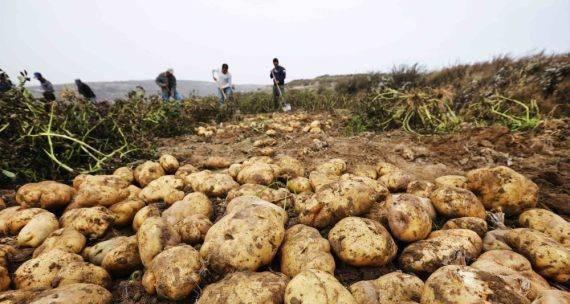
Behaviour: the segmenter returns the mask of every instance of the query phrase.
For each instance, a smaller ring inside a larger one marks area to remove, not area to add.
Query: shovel
[[[273,70],[271,72],[272,74],[274,83],[277,88],[279,95],[280,98],[283,99],[284,99],[282,92],[279,86],[275,76]],[[285,103],[282,109],[284,112],[288,112],[291,111],[291,105],[285,101]]]

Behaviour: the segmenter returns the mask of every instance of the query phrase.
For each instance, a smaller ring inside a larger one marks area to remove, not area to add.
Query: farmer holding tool
[[[48,80],[43,77],[41,73],[35,71],[34,76],[40,83],[43,91],[43,96],[45,100],[49,102],[57,100],[54,94],[54,89],[52,84]]]
[[[233,93],[232,76],[228,70],[228,66],[225,62],[222,66],[221,70],[212,70],[213,79],[217,84],[218,88],[219,102],[223,105],[226,100],[231,97]]]
[[[75,82],[76,85],[79,93],[84,97],[89,100],[94,101],[96,98],[96,96],[89,86],[81,81],[80,79],[76,79]]]
[[[176,79],[173,73],[175,72],[170,67],[167,71],[159,74],[155,81],[157,85],[161,88],[162,95],[163,101],[168,101],[171,97],[177,100],[181,100],[181,96],[178,93],[176,89]]]
[[[279,65],[279,60],[276,58],[274,58],[273,61],[274,68],[270,72],[270,78],[273,79],[273,102],[276,109],[279,109],[280,104],[279,99],[284,97],[285,89],[285,84],[286,72],[285,68]],[[282,110],[286,111],[287,104]],[[290,111],[290,105],[289,108]]]

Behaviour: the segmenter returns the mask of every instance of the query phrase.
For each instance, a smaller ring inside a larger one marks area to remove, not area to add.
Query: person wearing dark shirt
[[[87,84],[83,83],[80,79],[76,79],[75,82],[76,85],[79,93],[80,94],[84,97],[89,100],[95,100],[96,96],[92,90]]]
[[[4,93],[8,91],[13,88],[13,84],[12,83],[8,77],[8,75],[4,73],[1,73],[0,76],[0,93]]]
[[[161,88],[162,96],[163,100],[168,101],[171,97],[177,100],[181,100],[181,96],[178,93],[176,89],[176,79],[173,73],[174,73],[173,69],[168,69],[167,71],[159,74],[155,81],[157,85]]]
[[[43,90],[43,96],[46,101],[55,101],[56,99],[54,92],[55,92],[52,84],[48,80],[43,77],[41,73],[37,72],[35,74],[34,72],[34,77],[40,82],[42,90]]]
[[[270,72],[270,78],[273,79],[273,102],[276,109],[280,108],[279,107],[279,101],[280,97],[284,96],[285,91],[285,87],[286,69],[279,65],[279,60],[276,58],[274,58],[273,61],[274,68]]]

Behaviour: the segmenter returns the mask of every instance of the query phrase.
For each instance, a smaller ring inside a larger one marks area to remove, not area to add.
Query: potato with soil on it
[[[331,159],[319,165],[315,168],[315,171],[329,174],[339,176],[345,173],[347,169],[347,165],[346,161],[336,158],[338,159]]]
[[[236,179],[239,173],[244,166],[243,164],[233,164],[227,169],[227,173],[234,179]]]
[[[436,209],[438,213],[444,216],[452,218],[465,217],[477,217],[483,219],[486,217],[485,209],[483,205],[471,191],[461,188],[446,186],[437,188],[431,195],[430,199],[433,205]]]
[[[484,237],[487,232],[487,222],[483,219],[476,217],[461,217],[457,218],[451,219],[446,222],[441,229],[467,229],[471,230],[475,232],[482,238]]]
[[[5,304],[28,304],[32,301],[34,297],[40,293],[44,289],[22,289],[18,290],[8,290],[0,293],[0,303]]]
[[[461,188],[466,188],[467,184],[467,179],[465,176],[457,175],[444,175],[446,176],[441,176],[435,179],[435,183],[436,187],[440,187],[447,186]]]
[[[378,178],[378,174],[376,170],[373,166],[360,164],[355,166],[355,168],[350,171],[353,175],[365,177],[373,179],[377,179]]]
[[[560,283],[566,283],[570,281],[570,249],[557,242],[544,233],[526,228],[518,228],[516,229],[511,229],[506,235],[505,239],[508,245],[515,251],[526,257],[532,264],[534,269],[543,276]]]
[[[48,211],[44,209],[38,208],[33,208],[25,209],[22,207],[12,207],[5,209],[0,212],[0,227],[5,235],[17,235],[23,227],[27,225],[31,220],[32,218],[41,213],[48,213]]]
[[[177,201],[183,199],[185,195],[183,190],[184,188],[184,181],[172,175],[165,175],[167,176],[162,176],[150,182],[147,186],[143,188],[139,195],[139,198],[148,204],[151,203],[163,201],[170,205]]]
[[[284,237],[285,231],[284,226],[288,218],[286,211],[275,205],[253,196],[242,196],[234,199],[228,204],[225,215],[209,229],[200,251],[201,257],[209,263],[209,268],[218,272],[226,272],[236,270],[247,270],[256,271],[259,267],[271,263]]]
[[[9,207],[0,211],[0,234],[7,234],[9,233],[8,229],[10,221],[11,221],[21,208],[20,206],[12,206],[14,207]]]
[[[10,286],[11,282],[11,280],[8,269],[6,267],[2,266],[0,266],[0,292],[3,291],[8,290]]]
[[[205,194],[210,197],[225,197],[229,191],[239,188],[239,184],[229,175],[221,173],[214,173],[210,171],[207,170],[191,174],[185,178],[185,182],[196,192],[201,192]]]
[[[472,170],[467,173],[467,177],[468,181],[467,188],[476,193],[486,209],[491,210],[501,211],[509,216],[519,214],[525,210],[536,206],[537,200],[538,186],[528,178],[507,167],[501,166],[493,168],[484,168]]]
[[[145,267],[148,267],[155,256],[169,246],[173,246],[178,244],[181,242],[181,238],[178,232],[173,226],[169,225],[167,221],[163,218],[157,217],[152,217],[143,222],[136,235],[139,249],[139,254],[142,262]]]
[[[263,185],[255,184],[244,184],[238,189],[233,190],[229,192],[226,198],[226,201],[230,201],[237,197],[242,196],[256,196],[266,201],[273,203],[282,207],[284,207],[292,205],[292,195],[286,188],[273,189]]]
[[[388,202],[389,199],[384,200],[380,201],[374,203],[368,211],[361,216],[378,222],[384,226],[385,228],[389,228],[389,222],[388,218],[389,212],[389,206]],[[392,196],[387,196],[390,197]]]
[[[287,181],[287,189],[292,192],[292,193],[297,194],[305,192],[312,192],[312,187],[309,179],[304,177],[298,177]]]
[[[166,174],[173,174],[179,169],[180,165],[178,160],[173,156],[169,154],[163,154],[159,159],[159,163],[160,165],[163,169]]]
[[[369,219],[354,217],[347,217],[338,222],[329,232],[328,239],[335,254],[344,262],[353,266],[382,266],[392,261],[396,255],[398,247],[387,230],[379,223]]]
[[[163,251],[154,257],[149,265],[148,264],[141,282],[148,294],[156,294],[160,297],[175,301],[180,300],[188,296],[192,291],[201,281],[200,273],[202,265],[198,251],[189,245],[177,245]]]
[[[318,191],[325,186],[332,183],[336,182],[340,180],[340,176],[330,173],[318,171],[313,171],[309,173],[309,181],[313,191]]]
[[[497,276],[468,266],[449,265],[439,269],[430,276],[425,283],[421,300],[421,304],[451,304],[474,303],[507,303],[530,304],[530,301],[511,288],[504,280]]]
[[[513,250],[506,242],[506,236],[510,229],[493,229],[495,230],[488,231],[485,235],[483,239],[483,251],[500,250]]]
[[[351,285],[349,289],[356,300],[360,304],[389,304],[412,303],[419,303],[422,293],[424,282],[416,276],[403,273],[398,271],[386,274],[374,280],[362,281],[357,282]]]
[[[22,229],[19,233],[17,238],[17,242],[19,246],[31,247],[35,248],[42,244],[47,237],[55,230],[59,229],[59,223],[55,215],[49,212],[43,212],[34,216]]]
[[[394,171],[383,175],[378,179],[384,183],[391,192],[406,192],[409,184],[415,180],[413,176],[403,171]]]
[[[190,164],[186,164],[178,168],[178,169],[175,174],[175,176],[184,180],[186,177],[193,173],[199,172],[199,170],[197,168]]]
[[[24,208],[29,208],[36,207],[46,209],[53,209],[62,208],[68,205],[72,200],[76,192],[75,189],[67,185],[53,181],[43,181],[36,183],[28,183],[18,189],[15,196],[16,202]]]
[[[537,298],[531,303],[534,304],[566,304],[570,303],[570,293],[566,291],[558,290],[544,290],[539,293],[539,294]]]
[[[331,252],[330,243],[322,237],[317,229],[305,225],[299,224],[286,230],[284,239],[280,250],[281,260],[281,272],[290,277],[294,277],[299,273],[308,269],[319,269],[334,274],[335,266],[335,262]]]
[[[57,249],[67,252],[72,253],[79,254],[84,249],[86,242],[85,236],[76,230],[72,228],[62,228],[52,232],[46,239],[45,239],[41,245],[34,250],[33,255],[34,258],[46,253],[52,250]]]
[[[105,288],[109,288],[111,284],[111,278],[108,272],[103,268],[90,263],[81,261],[82,262],[74,262],[64,265],[59,271],[50,285],[54,288],[77,283],[86,283],[99,285]]]
[[[416,180],[409,183],[406,191],[407,193],[426,198],[429,198],[431,194],[436,188],[435,184],[432,183],[428,181],[422,180]]]
[[[137,212],[145,206],[145,204],[142,200],[138,199],[127,199],[109,207],[109,209],[113,214],[115,218],[113,224],[119,227],[126,226],[132,223],[135,216]]]
[[[162,216],[170,225],[174,225],[185,218],[190,216],[199,214],[204,216],[209,219],[213,213],[213,209],[211,201],[209,200],[207,196],[200,192],[195,192],[189,194],[182,199],[184,200],[178,201],[170,206],[170,207],[163,211]]]
[[[113,173],[114,176],[117,176],[128,182],[129,184],[134,182],[134,174],[132,169],[128,167],[119,167],[121,168],[117,168]]]
[[[164,170],[160,163],[150,161],[146,161],[146,162],[136,167],[134,171],[134,177],[137,182],[141,187],[145,187],[152,181],[162,176],[166,175]]]
[[[411,242],[424,239],[428,236],[432,229],[432,221],[430,215],[422,203],[420,197],[409,194],[403,194],[399,195],[393,195],[388,201],[388,224],[393,235],[399,240],[407,242]]]
[[[54,249],[39,256],[26,261],[14,272],[14,284],[16,289],[31,288],[50,288],[53,280],[62,267],[73,262],[83,262],[82,256],[57,249]]]
[[[104,235],[107,230],[113,224],[115,216],[107,208],[100,206],[96,207],[73,209],[65,212],[60,219],[60,226],[66,228],[72,228],[83,234],[90,239],[97,239]]]
[[[81,303],[98,304],[110,304],[112,301],[112,294],[104,288],[98,285],[82,283],[73,284],[67,285],[53,289],[44,291],[35,296],[29,304],[64,304],[77,303],[79,298]]]
[[[546,234],[566,247],[570,247],[570,223],[560,216],[546,209],[530,209],[519,215],[519,224],[523,227],[542,232]]]
[[[156,205],[152,204],[154,205],[149,205],[142,208],[136,213],[133,219],[132,226],[134,231],[138,231],[140,227],[145,220],[149,218],[156,217],[161,217],[161,212],[160,208]]]
[[[303,177],[305,174],[305,169],[302,163],[298,159],[285,155],[278,155],[275,159],[274,163],[278,168],[276,173],[277,177],[287,180],[293,179],[299,177]]]
[[[283,274],[266,271],[264,272],[253,272],[245,271],[243,272],[234,272],[227,275],[220,281],[208,285],[203,289],[200,297],[196,304],[217,304],[221,303],[228,304],[257,303],[274,304],[279,304],[283,303],[285,290],[289,279]]]
[[[1,196],[0,199],[0,210],[2,210],[6,208],[6,204],[3,198]]]
[[[321,270],[309,269],[300,273],[289,282],[285,290],[285,304],[311,303],[312,304],[359,304],[349,291],[331,274]]]
[[[107,207],[124,200],[130,195],[129,188],[130,184],[120,177],[112,175],[79,175],[74,180],[74,185],[77,189],[77,193],[74,198],[72,203],[68,205],[67,210],[84,207],[89,207],[101,205]]]
[[[206,234],[213,224],[209,219],[209,218],[201,214],[197,214],[186,217],[174,225],[175,229],[179,232],[182,242],[192,245],[195,245],[203,242]]]
[[[142,190],[142,189],[134,185],[129,185],[127,188],[127,190],[129,194],[127,198],[128,199],[138,199],[138,196]]]
[[[276,172],[271,164],[264,163],[260,162],[258,162],[248,165],[244,165],[238,174],[236,180],[241,184],[245,184],[249,183],[254,184],[269,185],[275,180],[276,176]]]
[[[128,237],[122,236],[117,237],[98,243],[91,247],[86,248],[83,254],[90,262],[103,268],[113,275],[122,275],[129,274],[133,271],[141,266],[142,264],[139,254],[138,245],[136,235]]]
[[[228,168],[231,164],[230,160],[224,157],[218,156],[210,156],[204,161],[203,166],[204,168],[209,169],[215,169],[213,170]]]

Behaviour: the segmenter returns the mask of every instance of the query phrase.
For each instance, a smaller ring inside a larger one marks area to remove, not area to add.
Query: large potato
[[[4,216],[0,215],[0,228],[4,228],[3,229],[4,234],[11,235],[15,235],[19,233],[21,229],[29,223],[33,217],[41,213],[47,213],[48,211],[44,209],[38,208],[33,208],[25,209],[21,207],[11,207],[6,209],[2,210],[3,215]]]
[[[378,175],[376,169],[374,166],[359,164],[352,170],[352,174],[373,179],[377,179]]]
[[[435,184],[432,183],[428,181],[421,180],[417,180],[409,183],[407,189],[407,193],[426,198],[429,198],[431,194],[436,188]]]
[[[477,217],[462,217],[458,218],[451,219],[446,222],[441,229],[468,229],[476,232],[479,236],[483,238],[487,232],[487,224],[485,220]]]
[[[284,237],[285,231],[284,226],[288,218],[286,211],[275,205],[252,196],[241,196],[231,201],[226,208],[226,215],[213,225],[208,232],[200,251],[201,257],[207,261],[211,269],[221,272],[226,272],[232,270],[248,270],[255,271],[261,266],[269,264],[273,259]]]
[[[121,178],[129,183],[132,183],[134,180],[134,175],[133,170],[128,167],[119,167],[121,168],[117,168],[112,174]]]
[[[229,192],[226,198],[227,201],[230,201],[239,196],[256,196],[266,201],[273,203],[282,207],[284,207],[292,205],[292,196],[290,192],[285,188],[273,189],[263,185],[255,184],[244,184],[238,189],[233,190]]]
[[[68,210],[76,208],[98,206],[96,205],[106,206],[110,206],[123,200],[129,197],[130,192],[128,188],[130,184],[121,177],[113,175],[80,175],[74,179],[74,186],[78,189],[72,203],[67,208]]]
[[[507,229],[496,229],[494,230],[488,231],[485,235],[483,239],[483,251],[498,250],[513,250],[506,242],[506,236],[510,231]]]
[[[100,266],[112,274],[122,275],[131,273],[134,270],[142,265],[140,258],[136,236],[134,235],[129,237],[121,236],[117,237],[98,243],[91,247],[86,248],[83,255],[92,263]]]
[[[59,249],[54,249],[35,258],[33,258],[23,263],[14,273],[14,284],[17,289],[30,288],[50,288],[53,280],[62,267],[73,262],[79,262],[83,261],[82,257],[76,254],[63,251]]]
[[[399,272],[393,272],[382,276],[375,280],[361,281],[352,284],[349,289],[356,300],[360,304],[388,304],[415,303],[420,301],[424,284],[422,280],[415,276]]]
[[[152,217],[144,221],[137,233],[137,239],[141,261],[145,267],[148,267],[155,256],[161,252],[168,246],[173,246],[178,244],[181,240],[179,233],[175,230],[173,226],[169,225],[165,219],[157,217]]]
[[[111,278],[108,272],[103,268],[87,262],[71,262],[71,263],[63,265],[53,280],[51,284],[53,288],[78,283],[86,283],[99,285],[106,288],[109,288],[111,283]]]
[[[167,176],[162,176],[148,183],[142,190],[139,194],[139,198],[147,203],[150,203],[162,201],[166,202],[167,204],[171,204],[184,198],[184,192],[182,191],[184,187],[184,181],[172,175],[165,175]]]
[[[107,208],[100,206],[95,207],[74,209],[66,211],[61,217],[60,222],[61,226],[65,228],[72,228],[80,232],[90,239],[96,239],[102,236],[112,224],[114,220],[114,216]]]
[[[186,217],[174,225],[176,230],[179,232],[182,242],[193,245],[203,242],[204,238],[208,231],[211,227],[213,225],[209,218],[201,214],[197,214]]]
[[[467,266],[448,265],[439,269],[430,276],[425,283],[421,300],[421,304],[452,304],[475,303],[507,303],[528,304],[530,301],[515,291],[501,278],[490,273]]]
[[[328,172],[316,171],[312,171],[309,175],[309,181],[311,186],[314,191],[318,191],[323,187],[327,185],[335,182],[339,180],[340,179],[340,175],[333,174]]]
[[[180,245],[166,249],[155,256],[147,267],[142,280],[142,284],[148,294],[157,294],[158,296],[172,300],[181,300],[190,294],[195,287],[197,287],[201,280],[200,273],[202,266],[198,251],[189,245]]]
[[[162,216],[170,225],[174,225],[185,218],[190,216],[199,214],[204,216],[209,219],[213,213],[213,208],[211,202],[206,195],[200,192],[194,192],[184,197],[183,200],[174,203],[170,207],[163,211]]]
[[[17,239],[18,245],[22,246],[33,247],[37,247],[43,243],[44,241],[51,233],[59,228],[59,223],[55,215],[49,212],[43,212],[34,216],[22,229],[19,233]]]
[[[281,272],[290,277],[294,277],[299,273],[308,269],[319,269],[334,274],[335,266],[335,262],[333,257],[330,252],[330,243],[322,237],[317,229],[305,225],[299,224],[287,229],[280,251],[281,259]]]
[[[39,208],[48,209],[61,208],[67,206],[71,201],[75,193],[75,189],[67,185],[53,181],[43,181],[38,183],[32,183],[26,184],[18,189],[15,199],[22,207],[27,208],[37,207]]]
[[[500,166],[493,168],[483,168],[470,171],[467,174],[468,183],[466,187],[476,193],[486,209],[501,211],[508,215],[514,215],[519,214],[526,209],[533,208],[537,205],[537,198],[538,186],[526,177],[507,167]]]
[[[228,304],[256,303],[273,304],[279,304],[283,303],[285,290],[289,279],[283,274],[266,271],[264,272],[252,272],[246,271],[244,272],[235,272],[229,274],[219,281],[206,286],[196,304],[217,304],[221,303]]]
[[[275,180],[276,176],[275,167],[270,164],[259,162],[247,165],[244,165],[239,172],[236,179],[240,184],[245,184],[249,183],[252,184],[269,185]]]
[[[515,251],[521,254],[530,260],[535,270],[542,275],[561,283],[566,283],[570,281],[570,249],[557,242],[553,239],[541,232],[525,228],[517,228],[509,231],[506,235],[505,239],[508,245]]]
[[[155,205],[149,205],[140,209],[135,215],[133,219],[132,225],[134,230],[138,231],[143,222],[147,219],[153,217],[160,217],[161,215],[161,210]]]
[[[331,274],[321,270],[309,269],[300,273],[289,282],[285,290],[285,304],[297,304],[301,303],[322,304],[359,304],[349,291]]]
[[[66,252],[79,254],[83,249],[86,243],[86,239],[84,235],[76,230],[72,228],[62,228],[52,232],[44,241],[41,245],[34,250],[33,257],[37,257],[52,250],[57,249],[61,250]]]
[[[408,186],[415,178],[411,175],[402,171],[394,171],[383,175],[378,179],[384,183],[391,192],[403,192],[407,191]]]
[[[539,293],[539,294],[537,298],[531,303],[534,304],[566,304],[570,303],[570,293],[566,291],[558,290],[544,290]]]
[[[109,209],[113,214],[115,219],[113,224],[116,226],[126,226],[132,223],[133,220],[136,213],[146,205],[142,200],[136,198],[134,199],[128,199],[124,201],[120,202],[109,207]]]
[[[306,192],[310,192],[312,191],[312,187],[309,179],[304,177],[298,177],[287,181],[287,189],[296,194]]]
[[[542,232],[567,247],[570,247],[570,223],[558,215],[548,210],[542,209],[530,209],[519,215],[519,223],[521,226]]]
[[[389,206],[388,202],[391,198],[391,194],[386,199],[381,201],[375,202],[367,212],[361,216],[378,222],[384,226],[384,227],[389,228],[389,223],[388,219],[389,211]]]
[[[345,161],[341,159],[331,159],[319,165],[315,168],[315,171],[326,173],[339,176],[346,172],[347,168],[347,165]]]
[[[79,303],[78,300],[82,303],[89,304],[110,304],[112,300],[112,294],[104,288],[98,285],[82,283],[73,284],[67,285],[53,289],[44,291],[35,296],[33,301],[29,302],[29,304],[62,304]]]
[[[391,231],[394,236],[401,241],[410,242],[424,239],[428,236],[432,229],[432,221],[429,213],[421,202],[422,198],[411,194],[402,194],[398,195],[393,195],[388,201],[388,223]]]
[[[136,167],[134,171],[134,177],[137,182],[141,187],[145,187],[152,181],[166,174],[163,168],[159,163],[150,161],[146,161],[146,162]]]
[[[430,196],[430,199],[437,212],[447,217],[453,218],[462,217],[477,217],[485,220],[486,215],[484,206],[472,192],[468,190],[460,188],[447,186],[437,188]]]
[[[288,156],[284,155],[280,155],[275,158],[274,164],[279,168],[276,173],[277,177],[282,178],[288,180],[293,179],[299,177],[303,177],[305,174],[305,169],[303,165],[300,161],[295,158]]]
[[[180,168],[179,163],[177,159],[173,156],[169,154],[165,154],[161,156],[160,155],[159,162],[160,166],[163,168],[166,174],[173,174]]]
[[[440,187],[447,186],[461,188],[466,188],[467,184],[467,178],[463,176],[457,175],[444,175],[446,176],[441,176],[435,179],[435,184],[438,188]]]
[[[347,217],[338,222],[330,231],[328,235],[328,239],[335,254],[344,262],[350,265],[357,266],[382,266],[390,262],[396,255],[398,247],[387,230],[379,223],[369,219],[354,217]]]
[[[202,192],[208,196],[221,197],[225,197],[229,191],[239,188],[239,184],[229,175],[221,173],[214,173],[210,171],[206,170],[188,175],[185,179],[185,182],[190,185],[193,190],[197,192]]]

